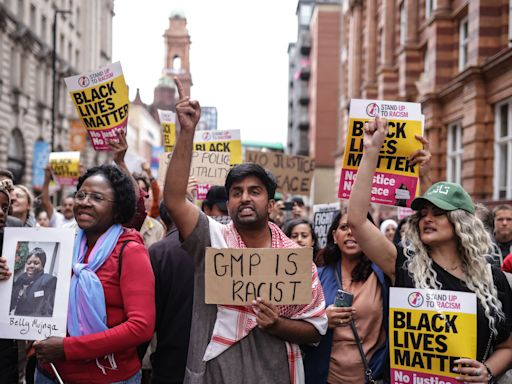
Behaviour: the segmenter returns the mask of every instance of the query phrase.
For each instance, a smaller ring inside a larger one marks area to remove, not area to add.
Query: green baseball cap
[[[426,192],[423,196],[414,199],[411,205],[412,210],[419,210],[428,202],[445,211],[451,211],[461,209],[473,214],[475,213],[475,208],[472,200],[470,196],[459,184],[444,181],[433,184]]]

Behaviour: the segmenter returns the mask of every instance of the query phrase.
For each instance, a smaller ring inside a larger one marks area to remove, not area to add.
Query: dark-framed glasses
[[[92,192],[78,191],[74,193],[74,198],[76,201],[83,202],[88,197],[90,202],[92,202],[98,204],[102,203],[104,201],[115,203],[115,200],[106,198],[106,197],[101,194],[97,192]]]

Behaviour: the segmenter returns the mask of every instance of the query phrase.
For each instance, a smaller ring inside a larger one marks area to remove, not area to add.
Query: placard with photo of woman
[[[5,228],[3,255],[8,261],[9,269],[14,272],[9,280],[0,281],[0,338],[24,339],[33,340],[44,339],[50,336],[64,336],[66,332],[67,310],[74,236],[74,230],[70,229],[42,228]]]

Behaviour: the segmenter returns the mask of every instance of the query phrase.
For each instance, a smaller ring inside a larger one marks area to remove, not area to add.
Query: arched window
[[[181,58],[177,55],[175,55],[173,59],[172,68],[174,73],[180,73],[182,69]]]
[[[25,168],[25,157],[24,142],[23,137],[19,129],[16,128],[12,131],[8,146],[8,151],[7,166],[8,170],[12,172],[14,176],[14,183],[17,184],[21,183]]]

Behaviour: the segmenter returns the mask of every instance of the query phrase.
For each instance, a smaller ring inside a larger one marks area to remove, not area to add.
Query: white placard
[[[7,259],[9,270],[14,274],[7,280],[0,281],[0,338],[34,340],[40,340],[52,336],[66,336],[66,329],[69,289],[71,276],[71,266],[75,233],[74,229],[56,228],[13,228],[7,227],[4,234],[3,255]]]

